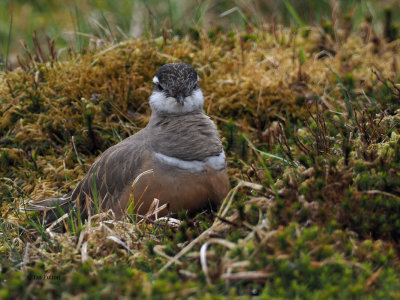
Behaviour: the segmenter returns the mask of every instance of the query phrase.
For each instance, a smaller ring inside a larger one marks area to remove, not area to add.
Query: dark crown
[[[189,96],[193,89],[197,87],[198,76],[194,68],[188,64],[182,63],[169,63],[171,64],[166,64],[159,68],[155,76],[158,78],[160,88],[168,92],[171,96],[175,96],[181,94],[184,96]]]

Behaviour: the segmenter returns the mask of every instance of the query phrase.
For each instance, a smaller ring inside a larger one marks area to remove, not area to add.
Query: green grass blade
[[[305,25],[305,24],[298,14],[294,8],[289,2],[290,1],[285,1],[284,3],[287,9],[293,18],[299,26],[304,27]]]
[[[20,254],[14,245],[6,227],[5,227],[3,222],[3,218],[0,218],[0,226],[1,232],[0,236],[5,246],[16,256],[18,260],[22,260],[22,258]]]
[[[255,150],[259,152],[261,155],[272,158],[277,159],[283,162],[288,165],[292,166],[293,167],[298,167],[298,165],[294,162],[284,159],[286,158],[279,157],[279,156],[268,153],[255,148]]]
[[[110,37],[112,40],[112,42],[116,42],[117,40],[112,31],[111,27],[109,23],[104,15],[103,10],[100,10],[101,16],[109,32]]]
[[[52,240],[50,240],[47,233],[46,232],[45,227],[40,224],[40,221],[36,215],[37,219],[36,221],[26,220],[28,225],[29,225],[36,229],[40,234],[43,240],[49,243],[50,247],[53,248],[54,248],[54,246]]]
[[[348,94],[348,92],[339,76],[331,67],[327,65],[327,66],[329,69],[334,75],[337,81],[342,94],[345,101],[346,107],[350,118],[353,122],[353,124],[355,123],[355,119],[353,111],[353,106],[351,102],[351,100]]]
[[[280,198],[275,183],[273,179],[270,171],[265,164],[264,160],[263,160],[262,156],[258,155],[259,161],[265,172],[266,176],[268,180],[269,185],[271,186],[276,198],[276,200],[279,200]],[[249,145],[250,148],[255,151],[256,155],[258,153],[258,149],[257,149],[246,135],[246,134],[243,133],[243,136]]]
[[[11,12],[10,21],[8,36],[6,52],[5,63],[5,69],[6,71],[9,67],[9,55],[11,40],[12,31],[13,23],[13,15]]]

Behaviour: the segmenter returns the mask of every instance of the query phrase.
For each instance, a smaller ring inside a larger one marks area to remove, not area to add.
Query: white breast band
[[[198,160],[190,161],[182,160],[177,158],[164,155],[165,154],[157,153],[155,154],[156,158],[160,161],[171,166],[174,166],[179,168],[198,172],[203,170],[207,166],[208,166],[216,170],[224,169],[225,165],[225,154],[223,150],[218,156],[211,156],[202,161],[196,161]]]

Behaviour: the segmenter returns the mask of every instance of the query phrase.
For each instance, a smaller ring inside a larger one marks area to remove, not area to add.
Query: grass
[[[224,32],[216,27],[211,30],[194,29],[185,34],[175,29],[139,39],[118,41],[108,38],[79,52],[72,49],[65,58],[52,55],[52,41],[37,42],[19,68],[0,73],[0,204],[2,208],[0,222],[0,299],[14,299],[29,294],[31,298],[79,297],[213,299],[257,296],[261,298],[348,299],[398,298],[400,293],[399,266],[400,194],[399,167],[400,117],[398,39],[392,41],[391,36],[379,35],[371,23],[363,22],[347,32],[344,27],[286,27],[271,23]],[[177,219],[156,219],[157,204],[147,217],[134,216],[132,208],[125,220],[115,221],[111,212],[98,211],[83,225],[72,215],[58,220],[58,225],[64,225],[66,232],[42,225],[40,214],[20,212],[16,209],[33,199],[62,194],[74,188],[98,155],[112,145],[133,134],[146,125],[150,115],[148,103],[154,73],[163,63],[185,61],[197,69],[205,99],[205,112],[217,123],[226,151],[232,189],[217,212],[205,212],[191,218],[181,213]],[[287,2],[301,20],[309,20],[292,2]],[[204,3],[197,17],[197,23],[209,13]],[[110,32],[115,23],[110,22],[105,31]],[[171,9],[169,19],[178,20]]]
[[[16,0],[5,0],[0,3],[0,39],[2,46],[0,51],[4,68],[5,59],[9,61],[9,67],[14,68],[19,64],[17,56],[21,56],[21,41],[26,41],[28,48],[33,49],[35,41],[31,39],[35,32],[41,43],[45,42],[46,36],[56,41],[60,56],[65,57],[70,48],[82,51],[95,44],[101,44],[103,40],[110,41],[121,41],[130,36],[138,37],[143,36],[154,37],[162,35],[182,35],[190,32],[195,33],[198,29],[211,30],[218,28],[226,31],[246,28],[250,26],[260,27],[264,23],[276,22],[280,24],[304,27],[311,25],[322,25],[325,29],[342,24],[346,31],[361,25],[366,17],[370,18],[375,30],[395,36],[399,31],[395,25],[399,20],[399,4],[395,0],[373,1],[335,1],[335,3],[327,1],[258,1],[215,1],[211,0],[193,1],[172,0],[162,3],[158,1],[124,0],[117,2],[109,0],[62,1],[58,0],[29,2]]]

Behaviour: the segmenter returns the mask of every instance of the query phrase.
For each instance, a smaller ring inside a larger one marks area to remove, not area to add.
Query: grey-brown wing
[[[96,200],[99,208],[103,209],[112,208],[119,204],[118,202],[122,193],[129,186],[131,186],[133,180],[140,172],[141,165],[143,164],[143,153],[145,149],[144,132],[141,131],[116,145],[106,150],[95,162],[82,180],[74,190],[71,199],[77,201],[75,205],[82,217],[86,217],[88,207],[93,211]]]
[[[151,141],[151,147],[155,152],[159,152],[165,155],[188,161],[201,161],[211,156],[216,156],[220,154],[223,149],[221,141],[218,136],[217,130],[214,124],[208,117],[201,113],[185,115],[178,118],[167,118],[161,119],[151,128],[153,133]]]

